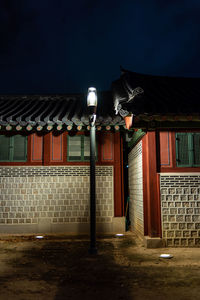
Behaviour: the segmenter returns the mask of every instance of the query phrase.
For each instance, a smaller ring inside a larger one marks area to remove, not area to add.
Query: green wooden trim
[[[10,150],[11,142],[11,138],[7,137],[9,140],[8,149],[7,149],[9,156],[8,154],[9,159],[8,160],[4,159],[1,159],[0,161],[3,162],[9,162],[10,160]],[[1,135],[2,137],[6,137],[6,135]],[[0,146],[1,148],[1,144]]]
[[[176,163],[177,167],[191,167],[191,156],[190,158],[191,152],[189,150],[191,147],[189,149],[189,137],[187,133],[176,133],[175,138],[176,136]],[[181,145],[180,147],[179,143],[181,136],[183,136],[187,137],[188,142],[188,151],[187,149],[188,154],[188,158],[189,162],[187,163],[182,163],[180,160],[179,156],[179,152],[181,151],[180,149]]]
[[[192,137],[193,147],[193,155],[194,153],[193,158],[193,166],[195,167],[199,167],[200,165],[200,164],[195,164],[194,159],[195,155],[195,151],[194,138],[195,135],[200,137],[200,133],[192,133]],[[200,156],[200,153],[199,154]]]
[[[14,136],[12,137],[10,137],[9,140],[10,144],[9,142],[9,161],[13,162],[14,147]]]
[[[138,131],[135,131],[133,134],[132,138],[130,142],[128,142],[128,147],[130,148],[134,147],[134,145],[147,133],[145,132],[141,129],[138,129]]]
[[[192,134],[188,134],[188,143],[189,159],[189,165],[192,166],[194,165],[194,154],[193,139],[193,134],[191,133]]]

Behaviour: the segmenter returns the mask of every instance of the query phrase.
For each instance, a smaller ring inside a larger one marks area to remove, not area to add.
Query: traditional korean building
[[[115,81],[112,86],[115,110],[121,116],[126,119],[127,126],[131,129],[127,135],[129,152],[128,156],[129,174],[130,212],[131,229],[135,231],[140,238],[144,239],[147,246],[152,247],[164,245],[169,246],[200,246],[200,79],[194,78],[179,78],[155,76],[139,74],[122,69],[122,74],[119,80]]]
[[[89,165],[90,152],[89,148],[90,140],[89,136],[90,131],[86,100],[86,95],[79,94],[75,95],[6,95],[0,97],[0,233],[51,233],[55,232],[76,233],[89,233],[89,200],[90,196]],[[123,155],[121,130],[124,131],[124,121],[122,117],[114,114],[111,93],[98,93],[98,104],[96,126],[97,143],[96,152],[96,184],[97,232],[125,232],[123,179]]]
[[[130,227],[145,243],[147,247],[168,246],[200,246],[200,79],[167,77],[138,74],[123,69],[121,77],[112,84],[112,93],[106,92],[98,94],[98,103],[96,127],[97,142],[96,157],[97,232],[125,232],[125,215],[127,211],[127,200],[129,195],[129,211]],[[50,233],[54,232],[87,233],[89,229],[89,192],[89,137],[90,129],[85,95],[5,95],[0,98],[0,233]]]

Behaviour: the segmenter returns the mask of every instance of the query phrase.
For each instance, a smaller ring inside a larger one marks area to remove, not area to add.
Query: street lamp
[[[97,99],[97,93],[96,88],[92,87],[90,87],[89,89],[88,87],[87,101],[87,105],[89,110],[90,132],[90,247],[89,251],[92,255],[97,253],[96,242],[96,200],[95,173],[95,158],[96,140],[95,123],[96,119]]]

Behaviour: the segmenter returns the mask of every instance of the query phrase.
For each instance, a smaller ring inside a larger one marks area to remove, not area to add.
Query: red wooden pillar
[[[114,216],[116,217],[120,217],[124,215],[124,198],[123,187],[122,172],[123,168],[122,145],[122,139],[119,132],[116,132],[114,135]]]
[[[160,190],[159,179],[159,175],[157,172],[157,153],[156,136],[156,132],[148,132],[143,139],[143,190],[144,212],[144,235],[147,235],[151,237],[161,237],[161,216],[160,199],[160,195],[159,188]]]
[[[120,132],[114,132],[116,133],[108,132],[102,132],[100,136],[100,161],[102,164],[109,165],[113,165],[114,169],[114,216],[117,217],[122,217],[124,214],[124,204],[123,181],[123,152],[122,137],[120,136]]]

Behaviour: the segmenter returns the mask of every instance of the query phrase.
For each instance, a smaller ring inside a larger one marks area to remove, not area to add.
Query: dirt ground
[[[96,300],[101,299],[148,299],[171,299],[200,299],[200,248],[179,248],[145,249],[141,242],[131,233],[128,233],[123,237],[110,236],[98,238],[97,242],[98,250],[98,255],[92,255],[88,253],[89,245],[89,239],[86,237],[73,237],[57,235],[51,236],[46,236],[41,240],[35,239],[35,236],[24,236],[6,237],[0,238],[0,299],[4,300],[17,299],[23,300],[64,299],[92,299]],[[170,259],[162,259],[159,257],[161,253],[169,253],[174,256]]]

